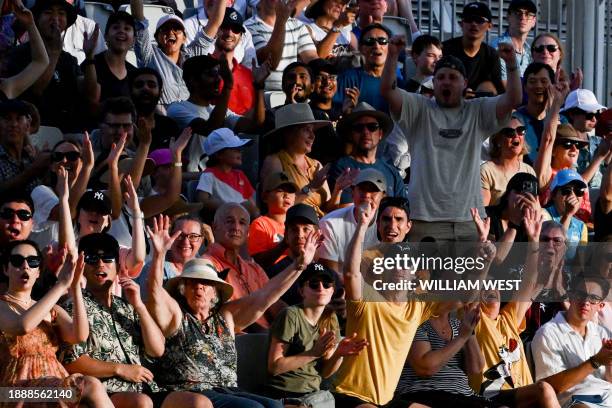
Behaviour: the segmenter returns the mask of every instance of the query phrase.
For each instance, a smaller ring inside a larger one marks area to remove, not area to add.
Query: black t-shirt
[[[123,96],[130,97],[129,80],[130,76],[136,71],[136,67],[126,61],[125,65],[127,72],[126,78],[122,79],[117,78],[110,69],[104,57],[105,52],[97,54],[94,58],[94,63],[96,71],[97,81],[101,88],[100,103],[109,98]]]
[[[491,81],[495,86],[499,95],[504,92],[504,87],[501,78],[501,67],[499,55],[495,49],[483,42],[478,52],[473,58],[465,54],[462,43],[462,37],[457,37],[448,40],[443,43],[443,51],[444,55],[452,55],[460,59],[463,63],[467,72],[468,82],[468,87],[475,91],[480,83],[487,81]]]
[[[150,151],[162,148],[168,148],[171,138],[178,138],[181,131],[177,123],[172,118],[155,113],[154,112],[155,126],[152,132],[152,143],[151,141]]]
[[[328,126],[317,130],[315,133],[315,139],[309,157],[313,158],[319,161],[324,165],[335,161],[344,154],[344,144],[340,137],[335,131],[333,126]],[[339,120],[342,114],[341,109],[335,106],[328,110],[325,110],[314,107],[311,102],[310,104],[315,120],[328,120],[335,122]]]
[[[604,242],[607,237],[612,235],[612,211],[604,215],[601,205],[601,198],[599,198],[596,203],[594,211],[594,224],[595,242]]]
[[[40,95],[33,92],[31,87],[19,97],[37,106],[41,120],[41,125],[57,127],[65,133],[81,132],[83,128],[84,109],[85,105],[82,101],[78,91],[77,80],[82,74],[75,57],[63,50],[59,57],[54,74],[45,90]],[[13,76],[22,71],[31,61],[31,52],[29,42],[14,49],[7,58],[6,76]]]

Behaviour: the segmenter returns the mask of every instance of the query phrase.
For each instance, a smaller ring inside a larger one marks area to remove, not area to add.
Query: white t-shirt
[[[243,33],[234,51],[234,58],[240,63],[250,69],[252,68],[252,59],[256,57],[256,52],[251,34],[248,29]],[[190,44],[196,37],[197,33],[205,27],[208,21],[204,8],[198,8],[198,14],[188,18],[184,22],[185,28],[185,32],[187,39],[187,44]],[[209,46],[208,53],[212,54],[214,51],[214,45],[215,41],[213,41]]]
[[[612,338],[612,332],[592,322],[588,322],[585,339],[570,327],[565,318],[565,312],[558,312],[556,316],[537,331],[531,344],[536,370],[536,380],[540,380],[555,374],[578,366],[597,353],[602,348],[602,340]],[[612,384],[604,380],[605,365],[589,374],[581,383],[558,395],[559,401],[562,406],[570,401],[572,395],[599,395],[603,397],[603,403],[597,406],[612,407]]]
[[[65,32],[63,47],[64,50],[74,56],[80,65],[84,61],[86,57],[83,49],[84,33],[87,33],[89,39],[93,35],[95,28],[96,22],[88,18],[78,15],[74,24],[68,28]],[[106,50],[107,48],[104,38],[104,33],[100,31],[94,53],[96,55]]]
[[[56,194],[50,187],[43,185],[39,185],[32,191],[31,196],[34,204],[33,227],[29,238],[38,244],[41,249],[59,239],[59,223],[56,221],[49,221],[48,218],[53,208],[59,204],[59,200]]]
[[[357,230],[357,224],[353,212],[355,205],[350,206],[338,209],[331,212],[322,218],[319,223],[320,230],[324,238],[322,245],[318,248],[317,253],[318,257],[332,261],[343,263],[345,258],[345,252],[348,245]],[[368,248],[379,243],[377,236],[376,223],[374,223],[368,227],[365,235],[364,244],[364,248]]]
[[[470,208],[479,208],[481,217],[485,217],[480,187],[480,154],[482,141],[500,130],[510,119],[510,113],[501,121],[497,119],[496,106],[500,96],[465,100],[457,108],[444,108],[439,106],[434,99],[400,90],[403,100],[402,110],[399,116],[391,115],[408,139],[411,157],[411,174],[408,189],[408,196],[411,206],[411,219],[426,221],[467,222],[472,220]]]

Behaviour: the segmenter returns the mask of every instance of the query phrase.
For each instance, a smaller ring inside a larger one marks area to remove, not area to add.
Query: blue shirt
[[[355,87],[360,90],[360,94],[358,102],[365,102],[371,105],[377,110],[387,113],[389,112],[388,104],[381,94],[381,77],[375,77],[368,74],[361,68],[352,68],[340,74],[337,80],[337,91],[333,99],[333,103],[341,106],[344,100],[346,88]],[[404,88],[404,79],[399,68],[397,71],[398,87]]]
[[[357,161],[349,156],[344,156],[333,163],[328,174],[328,182],[332,190],[337,179],[346,168],[358,168],[361,170],[369,168],[373,168],[379,171],[385,176],[387,183],[387,188],[386,195],[393,197],[402,197],[407,198],[407,192],[403,181],[397,169],[381,159],[376,160],[374,164],[368,164]],[[352,203],[352,193],[350,187],[342,191],[340,202],[342,204]]]
[[[520,72],[520,76],[523,77],[525,71],[528,65],[533,61],[530,50],[530,44],[526,42],[523,45],[523,53],[519,53],[519,52],[515,50],[515,59]],[[506,31],[503,35],[494,39],[490,44],[494,49],[499,49],[499,43],[507,43],[512,44],[512,40],[508,31]],[[507,80],[507,72],[506,65],[504,60],[500,58],[501,70],[501,76],[502,80]]]
[[[526,106],[521,106],[511,115],[519,120],[526,128],[525,141],[530,151],[524,161],[533,167],[538,153],[538,150],[542,135],[545,120],[539,120],[531,116],[528,112]],[[568,124],[567,118],[560,114],[560,124]]]
[[[567,247],[566,256],[566,260],[571,260],[575,256],[577,247],[583,238],[583,235],[587,234],[586,224],[582,221],[575,217],[571,217],[570,224],[568,229],[566,232]],[[545,208],[545,209],[554,221],[561,223],[561,217],[554,205]]]

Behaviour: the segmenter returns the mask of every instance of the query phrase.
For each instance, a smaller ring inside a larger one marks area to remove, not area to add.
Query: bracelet
[[[177,162],[173,163],[173,166],[176,167],[182,167],[182,162]]]
[[[598,362],[595,360],[595,356],[593,356],[588,359],[588,360],[592,367],[596,370],[600,368],[602,364]]]
[[[138,218],[144,220],[144,214],[141,212],[136,213],[132,214],[133,219],[134,218]]]

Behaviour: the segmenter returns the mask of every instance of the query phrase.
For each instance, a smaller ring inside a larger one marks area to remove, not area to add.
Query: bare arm
[[[135,187],[129,174],[124,178],[125,191],[126,189],[125,197],[128,208],[131,210],[132,216],[132,247],[127,258],[127,266],[130,271],[136,270],[138,273],[131,277],[138,276],[144,263],[146,255],[146,246],[144,230],[144,220],[142,212],[141,212]]]
[[[219,0],[212,3],[214,4],[210,14],[208,16],[208,21],[206,25],[203,29],[204,34],[210,38],[215,38],[222,23],[227,5],[227,0]]]
[[[466,374],[477,374],[481,373],[485,366],[485,362],[484,357],[475,336],[472,335],[465,344],[464,349],[464,361],[466,370]]]
[[[267,60],[270,60],[271,68],[275,70],[278,66],[282,57],[282,53],[284,46],[286,30],[286,24],[295,6],[295,0],[290,0],[286,5],[284,1],[278,1],[275,6],[276,16],[275,22],[271,36],[267,44],[256,51],[257,58],[260,63]]]
[[[419,31],[419,29],[415,21],[413,13],[411,1],[409,0],[397,0],[398,11],[398,15],[405,18],[407,21],[411,31],[411,35]]]
[[[109,171],[110,177],[108,193],[111,200],[112,207],[111,208],[113,219],[118,219],[121,215],[123,203],[118,168],[118,164],[119,158],[124,148],[126,141],[126,135],[122,136],[117,144],[113,144],[110,152],[107,158],[107,163]]]
[[[362,248],[366,232],[370,223],[374,217],[376,212],[374,207],[371,203],[366,211],[359,213],[357,230],[351,239],[346,250],[345,261],[343,265],[343,276],[347,300],[362,300],[362,278],[361,270]]]
[[[312,348],[296,355],[286,356],[290,345],[273,336],[271,339],[268,356],[268,373],[273,376],[279,375],[290,371],[294,371],[307,364],[322,357],[327,349],[323,347],[323,343],[327,347],[333,346],[333,332],[326,332],[331,334],[324,337],[320,337],[323,341],[318,340]]]
[[[131,0],[130,5],[131,13],[136,20],[141,21],[145,20],[143,2],[143,0]]]
[[[86,341],[89,335],[89,324],[87,318],[87,314],[80,285],[82,275],[84,268],[84,256],[82,253],[78,258],[73,280],[69,292],[73,304],[72,317],[63,309],[56,305],[54,308],[58,314],[57,322],[62,340],[70,344],[74,344]]]
[[[71,219],[75,219],[76,215],[78,202],[86,190],[95,161],[93,150],[89,136],[87,132],[84,133],[81,151],[82,155],[82,168],[70,190],[69,201],[70,213]]]
[[[109,362],[94,359],[85,354],[82,355],[74,361],[65,365],[66,370],[70,373],[78,373],[88,375],[102,379],[117,376],[118,367],[123,364],[119,363]]]
[[[522,100],[522,86],[519,69],[516,64],[514,48],[512,44],[500,43],[498,48],[498,52],[501,58],[505,61],[507,70],[507,76],[506,91],[501,96],[497,102],[496,109],[496,115],[498,120],[502,120],[508,116],[513,110],[521,104]]]
[[[399,116],[401,113],[403,102],[401,92],[397,86],[397,62],[399,54],[404,47],[405,49],[405,39],[399,36],[395,36],[390,39],[388,48],[388,52],[382,76],[381,85],[381,93],[389,105],[389,111],[394,116]]]

